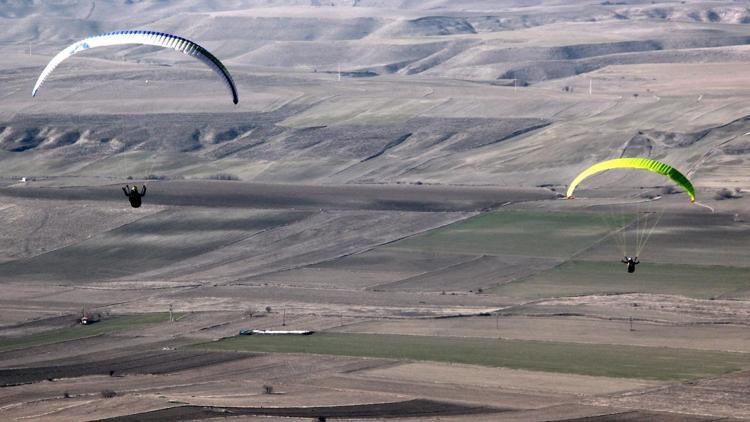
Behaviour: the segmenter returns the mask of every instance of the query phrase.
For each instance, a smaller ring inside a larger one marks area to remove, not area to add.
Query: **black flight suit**
[[[122,188],[125,194],[128,198],[132,207],[135,208],[139,208],[142,202],[141,198],[145,196],[146,190],[145,184],[143,187],[142,192],[139,193],[136,185],[131,188],[127,185]]]
[[[639,262],[637,257],[633,258],[625,257],[621,262],[625,264],[627,264],[627,272],[630,273],[634,273],[635,269],[635,264],[636,266]]]

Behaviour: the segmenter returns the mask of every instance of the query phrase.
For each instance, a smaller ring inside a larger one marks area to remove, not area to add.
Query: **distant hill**
[[[688,170],[700,186],[749,185],[744,141],[748,78],[743,65],[750,60],[750,9],[734,2],[536,1],[359,0],[355,1],[205,1],[194,2],[96,1],[5,1],[0,8],[0,67],[4,90],[0,99],[0,176],[17,174],[122,176],[157,173],[166,177],[204,177],[227,172],[244,180],[320,183],[364,182],[369,183],[415,182],[516,185],[563,184],[579,169],[596,160],[644,152]],[[220,83],[199,63],[173,51],[135,46],[88,51],[62,63],[33,101],[28,94],[45,62],[69,43],[95,33],[124,28],[150,29],[180,34],[207,47],[227,64],[240,87],[240,105],[231,107]],[[663,141],[696,133],[710,134],[687,146]],[[633,138],[648,137],[650,148],[633,148]],[[648,183],[637,178],[626,183]]]

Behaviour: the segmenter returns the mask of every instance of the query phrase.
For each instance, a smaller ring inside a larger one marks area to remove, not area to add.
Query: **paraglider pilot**
[[[627,272],[630,273],[634,273],[636,264],[639,264],[638,257],[631,257],[625,256],[621,261],[622,263],[627,264]]]
[[[122,188],[124,193],[128,198],[132,207],[135,208],[139,208],[141,205],[141,199],[144,195],[145,197],[146,189],[145,185],[142,186],[142,192],[139,192],[137,186],[131,186],[127,185]]]

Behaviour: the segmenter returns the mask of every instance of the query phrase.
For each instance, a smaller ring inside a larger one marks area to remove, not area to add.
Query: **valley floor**
[[[55,187],[48,183],[3,188],[4,218],[16,222],[5,227],[6,256],[0,266],[4,293],[0,315],[0,412],[8,419],[64,420],[174,420],[257,416],[308,419],[314,417],[468,420],[709,420],[750,417],[750,329],[747,324],[749,280],[746,271],[750,225],[734,217],[748,202],[714,203],[715,213],[668,196],[653,203],[665,212],[635,275],[624,272],[611,229],[601,218],[603,199],[558,200],[546,189],[513,190],[418,186],[315,187],[254,185],[237,182],[200,182],[188,197],[180,197],[181,182],[152,183],[150,203],[133,211],[123,198],[108,195],[119,186]],[[315,330],[311,337],[236,336],[241,329]],[[81,310],[102,315],[104,321],[88,326],[75,324]],[[38,216],[58,215],[65,209],[68,226]],[[711,245],[733,242],[732,258]],[[26,237],[25,245],[10,241]]]

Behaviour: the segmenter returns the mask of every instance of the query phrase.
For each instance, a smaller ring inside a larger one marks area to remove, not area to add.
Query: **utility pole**
[[[631,317],[629,318],[630,330],[631,332],[634,331],[633,326],[633,318]]]
[[[286,310],[284,307],[283,309],[282,326],[286,326],[285,319]]]
[[[173,313],[173,306],[171,303],[169,306],[169,319],[170,323],[174,322]]]

